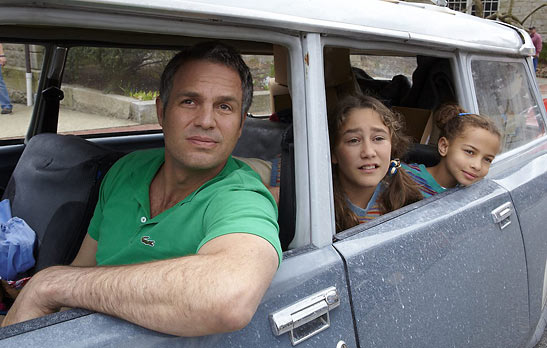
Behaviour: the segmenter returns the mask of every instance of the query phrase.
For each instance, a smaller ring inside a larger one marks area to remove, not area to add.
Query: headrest
[[[275,81],[279,84],[285,86],[289,86],[290,71],[289,64],[289,60],[288,51],[286,47],[278,45],[273,45],[274,65]]]
[[[354,81],[353,73],[351,68],[350,57],[350,49],[334,47],[325,47],[324,52],[324,66],[325,84],[327,88],[340,85]]]
[[[277,112],[288,109],[292,109],[292,102],[288,87],[277,83],[275,79],[269,79],[270,104],[270,109],[273,112]]]

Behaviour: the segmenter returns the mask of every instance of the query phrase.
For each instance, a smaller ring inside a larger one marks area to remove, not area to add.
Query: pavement
[[[148,125],[142,125],[132,120],[123,119],[81,112],[61,107],[59,114],[59,122],[58,133],[64,133],[68,132],[76,134],[81,134],[88,130],[97,129],[101,129],[107,131],[120,127],[126,127],[131,126],[137,128],[148,128]],[[21,138],[25,136],[31,118],[33,106],[27,106],[23,104],[14,104],[12,114],[0,115],[1,124],[0,139],[6,139]]]

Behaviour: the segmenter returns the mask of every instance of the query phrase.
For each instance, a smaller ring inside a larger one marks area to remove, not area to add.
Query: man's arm
[[[182,336],[194,336],[238,330],[247,325],[254,314],[277,269],[278,257],[274,247],[262,238],[251,234],[235,233],[217,237],[202,246],[197,255],[142,264],[107,267],[82,267],[60,266],[49,268],[36,274],[25,287],[5,319],[3,326],[34,318],[54,311],[62,306],[83,308],[109,314],[157,331]]]
[[[97,248],[98,244],[96,240],[92,238],[89,234],[86,234],[78,253],[73,261],[72,260],[71,266],[86,267],[96,266],[96,258]]]

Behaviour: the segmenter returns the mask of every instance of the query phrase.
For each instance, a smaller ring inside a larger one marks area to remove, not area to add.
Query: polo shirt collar
[[[133,189],[134,198],[150,215],[150,210],[149,189],[152,181],[158,171],[165,162],[165,153],[164,150],[159,155],[151,161],[135,168],[131,175],[131,182]],[[198,188],[177,204],[179,206],[192,200],[198,192],[212,184],[222,179],[234,170],[238,168],[238,165],[231,155],[230,155],[226,163],[221,172]]]

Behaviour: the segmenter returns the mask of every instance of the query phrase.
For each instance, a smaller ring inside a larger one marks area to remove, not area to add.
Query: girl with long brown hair
[[[423,198],[416,184],[400,167],[400,157],[404,154],[411,139],[402,133],[403,123],[400,115],[395,113],[374,98],[361,95],[350,95],[341,100],[336,109],[329,119],[329,130],[333,176],[334,200],[337,232],[344,230],[419,200]]]

